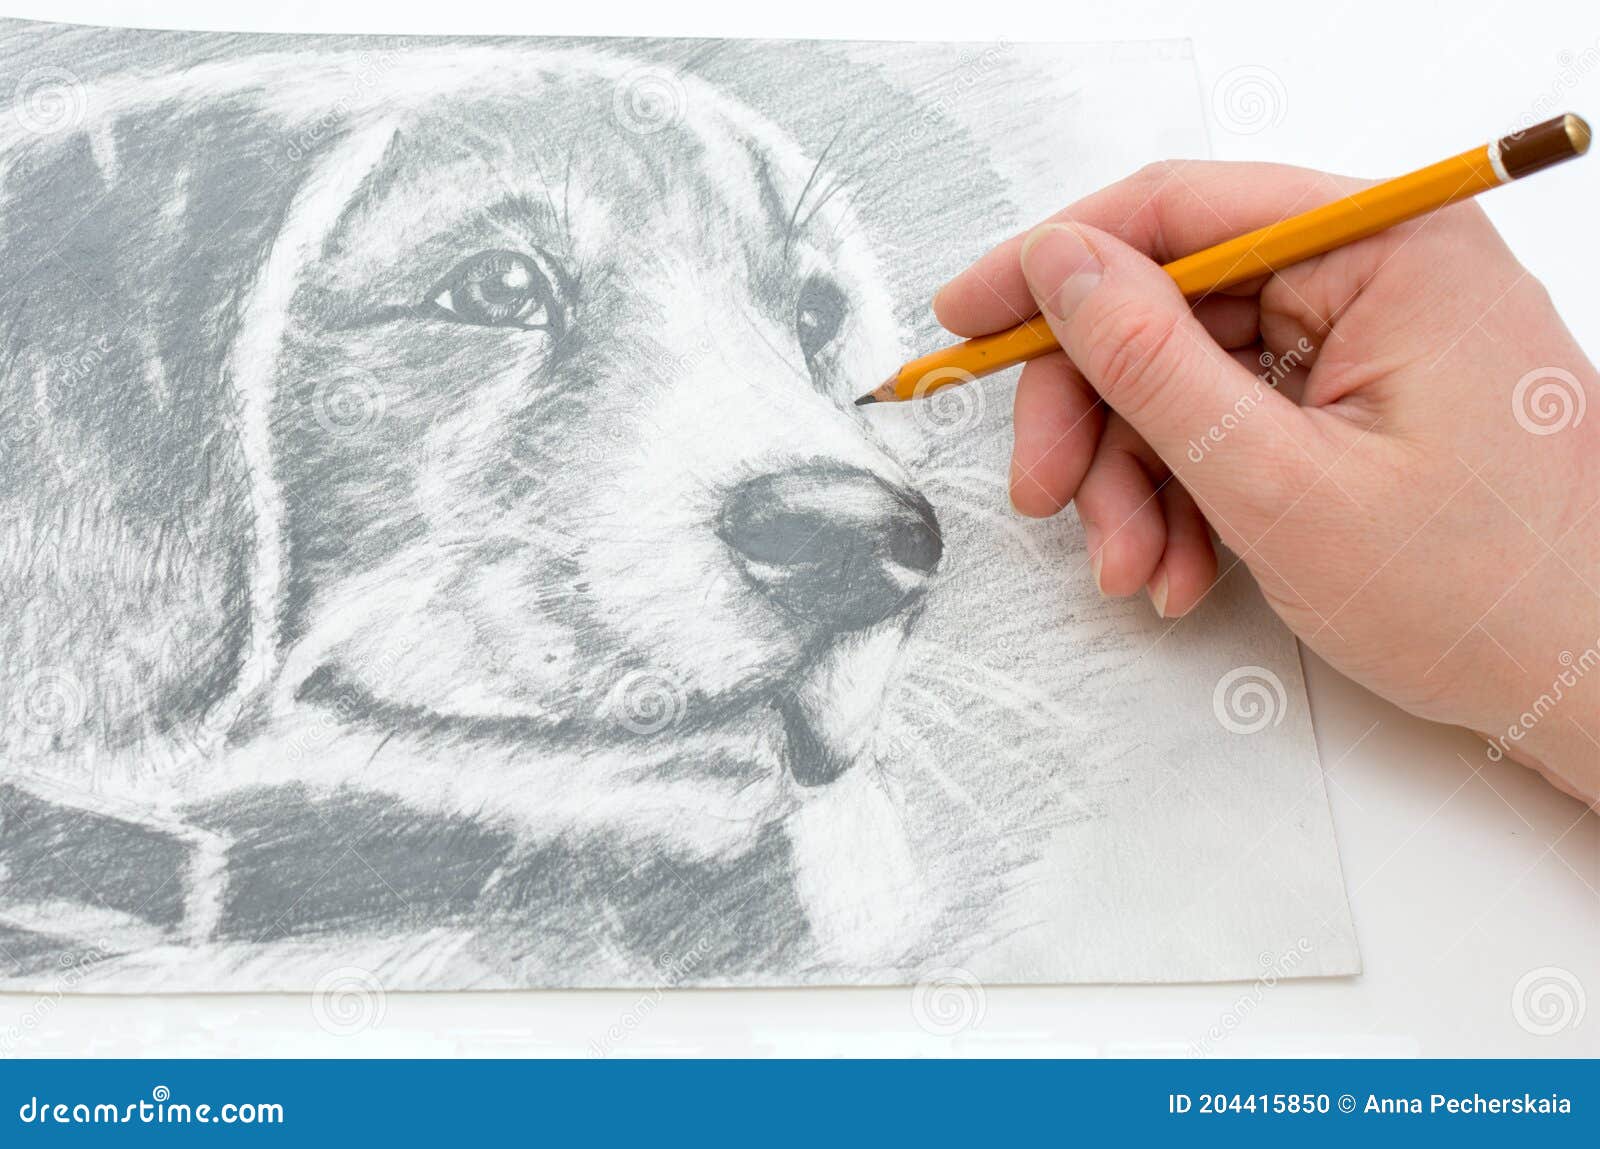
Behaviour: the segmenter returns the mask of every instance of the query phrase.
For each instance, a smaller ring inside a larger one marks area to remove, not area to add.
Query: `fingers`
[[[1137,431],[1169,467],[1181,473],[1190,445],[1210,427],[1228,424],[1227,445],[1183,477],[1192,489],[1230,518],[1245,520],[1299,491],[1289,465],[1303,467],[1310,435],[1305,413],[1218,347],[1187,305],[1168,276],[1144,256],[1108,234],[1077,225],[1050,224],[1031,233],[1020,257],[1032,293],[1066,354],[1103,399]]]
[[[1147,586],[1147,592],[1157,613],[1163,617],[1176,618],[1188,613],[1204,596],[1216,578],[1218,563],[1208,527],[1202,513],[1186,490],[1174,479],[1169,479],[1158,492],[1166,527],[1165,548]]]
[[[1112,234],[1161,264],[1358,190],[1368,182],[1305,169],[1277,165],[1187,162],[1153,165],[1066,208],[1046,222],[1079,222]],[[944,286],[934,299],[935,317],[952,332],[969,338],[1015,325],[1038,310],[1020,269],[1020,254],[1025,235],[1017,235],[997,246]]]
[[[1055,514],[1072,499],[1092,460],[1105,423],[1106,407],[1063,354],[1054,354],[1028,363],[1021,374],[1014,401],[1014,443],[1010,475],[1010,498],[1017,511],[1032,518]]]
[[[1105,431],[1073,466],[1082,473],[1074,492],[1096,585],[1104,595],[1122,597],[1145,590],[1159,615],[1181,617],[1202,599],[1216,576],[1217,560],[1206,521],[1192,498],[1162,465],[1158,457],[1125,421],[1114,415],[1104,421]],[[1032,395],[1042,404],[1051,397],[1042,378]],[[1052,513],[1072,496],[1051,497],[1047,513]],[[1017,490],[1014,470],[1013,491]]]
[[[1148,455],[1148,449],[1126,422],[1114,417],[1109,423],[1075,499],[1084,530],[1091,568],[1100,591],[1107,596],[1126,596],[1137,592],[1152,579],[1167,543],[1167,527],[1152,475],[1141,455]]]
[[[1268,359],[1261,346],[1266,320],[1253,284],[1198,300],[1191,311],[1166,274],[1138,252],[1166,261],[1345,194],[1362,183],[1298,169],[1254,165],[1194,164],[1160,166],[1089,197],[1053,218],[1088,223],[1089,228],[1049,228],[1008,240],[949,283],[935,300],[935,314],[949,329],[967,337],[1001,329],[1042,311],[1066,352],[1029,365],[1018,388],[1011,484],[1013,502],[1023,514],[1049,515],[1074,498],[1083,521],[1098,586],[1112,596],[1146,589],[1159,611],[1171,617],[1192,609],[1216,576],[1216,556],[1205,520],[1188,491],[1168,476],[1167,467],[1187,462],[1205,499],[1241,523],[1251,519],[1238,504],[1267,494],[1295,498],[1300,484],[1282,481],[1277,463],[1306,455],[1290,436],[1304,434],[1303,413],[1259,376]],[[1295,364],[1275,383],[1302,386],[1305,367]],[[1094,404],[1097,393],[1120,414],[1107,418]],[[1218,448],[1217,426],[1227,428],[1227,451]],[[1191,453],[1197,440],[1207,444],[1196,465]],[[1270,409],[1258,418],[1244,417],[1263,405]]]

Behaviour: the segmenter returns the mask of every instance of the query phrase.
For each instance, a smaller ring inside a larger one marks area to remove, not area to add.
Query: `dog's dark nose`
[[[767,597],[793,616],[835,631],[863,629],[906,607],[921,595],[943,552],[939,528],[932,506],[920,494],[891,484],[869,472],[839,465],[816,464],[749,479],[731,490],[718,520],[718,534],[729,545],[747,578]]]

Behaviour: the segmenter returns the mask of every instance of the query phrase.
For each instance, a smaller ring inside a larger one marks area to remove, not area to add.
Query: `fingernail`
[[[1068,320],[1101,279],[1104,266],[1075,229],[1063,224],[1047,224],[1032,231],[1025,240],[1020,257],[1023,271],[1031,292],[1047,315],[1058,320]]]
[[[1090,524],[1085,524],[1085,542],[1089,552],[1091,572],[1098,590],[1104,594],[1101,584],[1101,571],[1103,556],[1101,549],[1102,536],[1098,528]]]
[[[1166,618],[1166,605],[1168,594],[1168,581],[1167,574],[1163,568],[1157,572],[1148,585],[1147,590],[1151,601],[1158,616]]]

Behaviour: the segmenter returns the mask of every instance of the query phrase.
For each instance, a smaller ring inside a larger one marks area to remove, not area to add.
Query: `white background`
[[[1366,971],[1360,978],[1258,985],[990,989],[956,1002],[967,1023],[953,1034],[913,1012],[914,990],[853,990],[390,995],[360,1003],[364,1023],[343,1034],[303,996],[0,998],[0,1027],[29,1012],[37,1028],[17,1053],[221,1055],[409,1055],[581,1053],[627,1015],[639,1022],[616,1052],[1035,1055],[1183,1053],[1213,1025],[1224,1030],[1214,1055],[1600,1055],[1600,819],[1513,765],[1487,766],[1473,737],[1419,722],[1383,704],[1307,657],[1312,708]],[[995,5],[806,0],[802,4],[610,2],[559,4],[324,3],[282,0],[258,8],[172,0],[2,0],[3,16],[177,28],[300,31],[1053,40],[1191,38],[1211,122],[1213,158],[1276,160],[1377,177],[1408,170],[1566,109],[1600,120],[1600,9],[1591,1],[1455,5],[1234,3],[1190,6],[1163,2]],[[1600,158],[1594,157],[1481,200],[1524,262],[1544,281],[1592,358],[1600,353],[1595,215],[1600,199]],[[1519,981],[1545,966],[1565,970],[1568,1026],[1549,1036],[1519,1022],[1512,1005]],[[1245,68],[1271,101],[1266,117],[1218,113],[1215,99],[1239,78]]]

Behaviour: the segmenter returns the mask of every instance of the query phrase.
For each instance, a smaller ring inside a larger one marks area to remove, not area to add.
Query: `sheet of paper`
[[[926,305],[937,284],[991,243],[1151,158],[1205,154],[1202,108],[1186,46],[332,39],[129,32],[0,25],[0,73],[17,98],[0,125],[0,364],[0,582],[0,977],[6,986],[102,991],[306,990],[342,978],[401,988],[1198,980],[1345,974],[1359,967],[1295,647],[1239,569],[1178,625],[1095,594],[1075,517],[1021,521],[1004,498],[1011,380],[952,390],[927,403],[859,410],[849,403],[907,356],[942,341]]]

